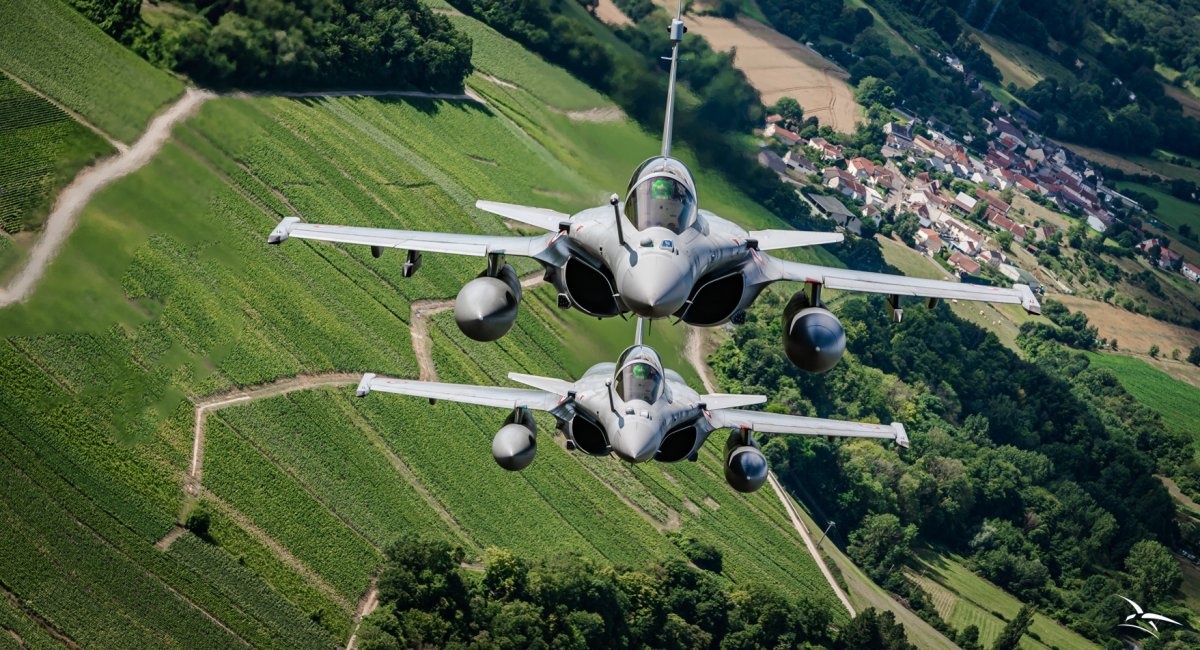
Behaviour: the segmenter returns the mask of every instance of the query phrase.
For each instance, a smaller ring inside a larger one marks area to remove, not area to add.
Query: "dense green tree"
[[[1027,604],[1022,606],[1016,616],[1008,622],[992,646],[992,650],[1015,650],[1019,647],[1021,639],[1028,630],[1033,618],[1033,609]]]
[[[888,650],[908,650],[917,648],[907,641],[903,626],[898,623],[891,611],[879,612],[870,608],[856,616],[843,630],[835,647],[839,650],[865,650],[869,649]]]
[[[1144,540],[1134,544],[1125,560],[1124,566],[1130,580],[1130,585],[1138,602],[1147,607],[1158,602],[1178,588],[1182,580],[1182,571],[1178,563],[1167,548],[1160,543],[1152,540]]]
[[[911,552],[911,545],[917,534],[915,525],[901,526],[899,519],[894,514],[870,514],[863,519],[862,525],[851,534],[848,550],[852,559],[878,580],[889,572],[898,568],[905,560]]]
[[[774,105],[771,110],[780,115],[786,120],[792,122],[799,123],[803,121],[804,113],[803,108],[795,98],[784,96],[779,99]]]

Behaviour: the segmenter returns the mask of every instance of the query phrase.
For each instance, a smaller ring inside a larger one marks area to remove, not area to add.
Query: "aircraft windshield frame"
[[[641,401],[652,404],[663,394],[664,375],[654,363],[648,360],[640,358],[635,358],[622,366],[616,374],[614,385],[615,391],[624,402]]]
[[[648,174],[638,180],[627,196],[625,207],[625,214],[639,230],[655,227],[663,227],[679,235],[694,222],[697,211],[697,203],[695,194],[691,187],[682,179],[668,170]]]

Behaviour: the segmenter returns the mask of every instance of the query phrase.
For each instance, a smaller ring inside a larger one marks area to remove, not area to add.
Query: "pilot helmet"
[[[625,206],[625,214],[639,230],[655,227],[663,227],[678,235],[694,222],[697,206],[690,175],[682,165],[671,159],[658,159],[655,164],[646,165],[628,193]]]

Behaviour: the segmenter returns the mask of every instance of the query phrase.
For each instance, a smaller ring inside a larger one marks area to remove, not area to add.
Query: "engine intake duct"
[[[565,432],[575,447],[590,455],[597,456],[607,456],[612,450],[604,430],[600,425],[578,411],[575,416],[566,425]]]
[[[688,457],[695,449],[699,433],[695,423],[690,423],[677,427],[669,432],[661,444],[655,455],[655,461],[671,463],[680,461]]]
[[[746,287],[744,276],[739,270],[723,273],[710,275],[698,282],[681,315],[682,320],[691,325],[706,327],[722,323],[730,319],[741,305]]]
[[[598,317],[609,317],[618,315],[621,311],[614,296],[616,292],[613,279],[607,270],[584,259],[577,255],[572,255],[563,269],[563,280],[567,294],[576,307],[585,313]]]

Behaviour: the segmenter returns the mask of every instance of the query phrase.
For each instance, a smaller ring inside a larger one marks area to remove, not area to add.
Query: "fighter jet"
[[[787,261],[770,255],[766,251],[841,242],[841,233],[780,230],[748,231],[700,207],[695,181],[687,166],[670,154],[679,48],[685,29],[680,12],[669,26],[672,48],[663,141],[660,155],[644,161],[632,174],[623,201],[614,193],[607,206],[589,208],[572,215],[541,208],[485,201],[475,203],[482,210],[548,231],[544,234],[524,237],[427,232],[302,223],[298,217],[285,218],[270,234],[267,243],[278,244],[290,238],[368,245],[377,258],[386,249],[405,249],[408,255],[401,274],[408,278],[420,268],[422,251],[487,257],[486,269],[463,287],[456,298],[455,319],[462,332],[478,341],[494,341],[506,334],[516,319],[522,291],[516,274],[505,261],[506,254],[534,258],[545,268],[545,278],[558,290],[558,305],[601,318],[628,314],[649,319],[673,317],[692,325],[706,327],[741,321],[747,308],[768,285],[781,281],[806,283],[807,291],[797,291],[783,312],[783,343],[787,356],[799,369],[822,373],[836,364],[845,348],[844,328],[821,301],[821,288],[887,294],[894,321],[903,318],[903,297],[922,297],[931,308],[940,299],[1020,304],[1028,313],[1040,313],[1040,305],[1027,284],[1003,288],[856,271]]]
[[[676,371],[664,368],[657,352],[642,342],[640,318],[635,343],[624,351],[616,362],[593,365],[577,382],[515,373],[507,375],[511,380],[532,388],[491,387],[384,378],[367,372],[355,392],[361,398],[375,391],[443,400],[512,410],[492,441],[492,453],[496,462],[506,470],[519,471],[529,466],[535,457],[537,425],[531,411],[544,411],[554,415],[558,429],[565,435],[568,449],[596,456],[614,455],[627,462],[640,463],[652,460],[669,463],[694,459],[712,431],[725,428],[731,429],[724,450],[724,474],[729,485],[740,492],[755,492],[767,479],[767,463],[753,432],[767,433],[888,439],[907,449],[909,441],[902,423],[888,425],[839,421],[740,409],[767,401],[765,395],[697,394]]]

